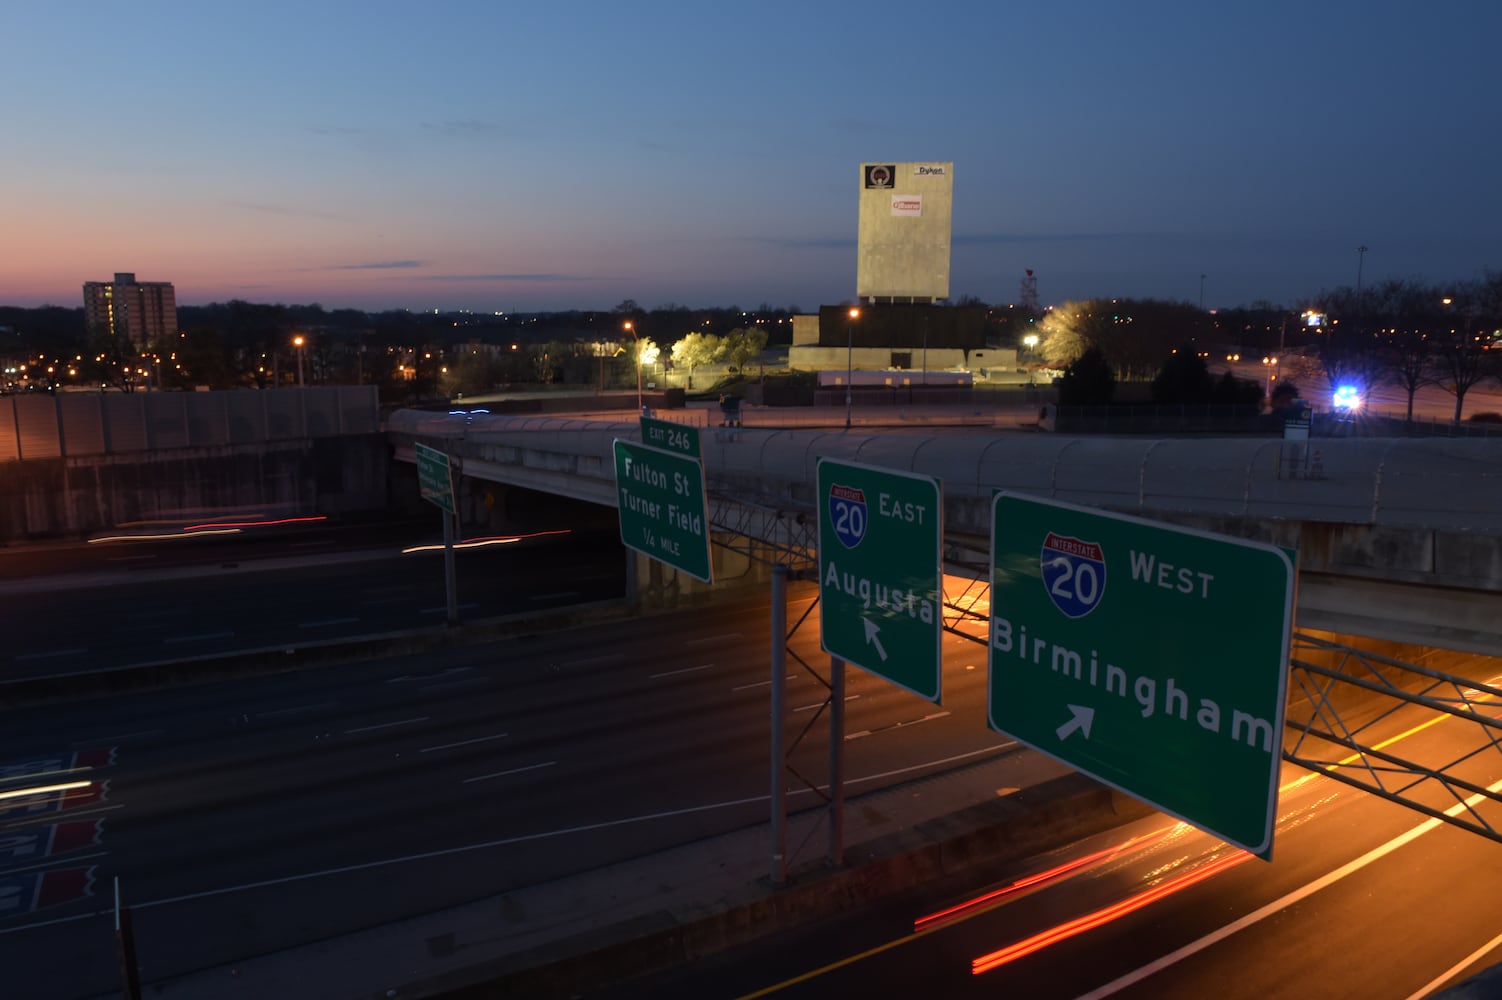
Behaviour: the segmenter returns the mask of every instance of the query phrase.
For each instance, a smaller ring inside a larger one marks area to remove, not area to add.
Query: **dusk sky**
[[[81,283],[130,270],[142,281],[172,281],[182,305],[239,300],[367,309],[607,310],[628,297],[643,305],[819,307],[855,298],[858,171],[861,161],[953,161],[952,296],[1015,302],[1024,268],[1036,269],[1041,302],[1108,295],[1200,301],[1208,308],[1313,301],[1322,289],[1393,278],[1448,282],[1502,269],[1502,134],[1497,61],[1502,5],[1495,0],[968,2],[529,2],[56,2],[10,0],[5,9],[0,305],[81,305]]]

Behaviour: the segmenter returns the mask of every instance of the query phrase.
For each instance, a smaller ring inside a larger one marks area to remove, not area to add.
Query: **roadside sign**
[[[697,458],[617,438],[614,442],[615,479],[622,542],[628,547],[670,565],[701,581],[712,582],[710,546],[711,538],[703,465]]]
[[[456,514],[449,455],[417,441],[415,445],[417,467],[421,498],[435,504],[450,514]]]
[[[702,459],[699,430],[697,427],[646,416],[641,416],[642,443],[664,450],[686,455],[695,459]]]
[[[817,464],[818,541],[821,642],[824,651],[936,702],[940,700],[942,617],[942,498],[937,478],[823,458]]]
[[[1281,756],[1294,581],[1293,563],[1280,547],[1004,492],[993,498],[988,724],[1082,772],[1264,858],[1270,858]]]

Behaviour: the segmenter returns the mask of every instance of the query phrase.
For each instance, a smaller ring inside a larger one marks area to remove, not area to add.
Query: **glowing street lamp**
[[[292,343],[297,350],[298,362],[298,382],[299,388],[304,387],[304,353],[305,337],[301,334],[294,336]]]
[[[853,325],[860,315],[860,309],[853,307],[848,310],[847,333],[847,368],[846,391],[846,408],[845,429],[850,431],[852,414],[853,340]]]

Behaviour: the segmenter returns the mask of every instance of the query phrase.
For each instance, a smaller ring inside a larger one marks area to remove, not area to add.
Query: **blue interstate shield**
[[[1100,603],[1106,583],[1106,565],[1100,544],[1049,532],[1044,541],[1040,556],[1042,579],[1052,602],[1063,614],[1072,619],[1082,618],[1094,610]]]
[[[854,549],[864,538],[868,521],[866,504],[863,491],[857,488],[832,483],[828,497],[828,512],[835,535],[847,549]]]

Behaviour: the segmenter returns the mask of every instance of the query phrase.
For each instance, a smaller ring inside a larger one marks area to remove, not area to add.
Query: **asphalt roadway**
[[[1138,807],[1031,754],[1013,753],[861,795],[854,786],[847,793],[843,864],[831,865],[826,858],[827,814],[820,810],[795,813],[789,822],[790,871],[786,886],[772,888],[770,831],[765,821],[590,871],[525,884],[494,898],[435,910],[423,916],[178,976],[148,976],[147,997],[393,997],[487,995],[502,986],[509,995],[571,995],[656,969],[877,897],[911,883],[965,870],[981,860],[1022,855],[1094,832],[1141,813]],[[410,631],[402,643],[386,642],[391,651],[418,649],[425,642],[452,645],[443,629]],[[349,874],[351,892],[379,892],[379,867]],[[20,929],[0,925],[0,954],[25,945]],[[148,907],[136,915],[142,936],[166,926]],[[181,899],[174,920],[192,920],[196,900]],[[245,928],[245,938],[276,938],[264,928]],[[588,613],[609,619],[621,610],[597,607]],[[24,969],[19,951],[0,965]],[[249,892],[272,891],[252,884],[238,887]],[[96,887],[96,897],[108,897],[108,887]],[[20,995],[77,995],[23,991]],[[750,813],[767,814],[764,802]]]

